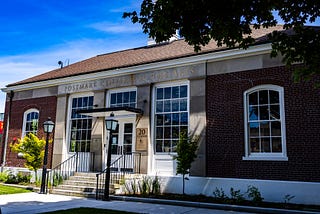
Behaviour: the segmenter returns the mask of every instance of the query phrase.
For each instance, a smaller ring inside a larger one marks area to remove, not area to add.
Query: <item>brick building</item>
[[[281,58],[270,58],[271,47],[266,38],[266,34],[279,27],[267,29],[254,31],[255,44],[246,50],[217,47],[214,41],[197,53],[182,40],[132,49],[101,55],[9,85],[3,90],[7,95],[5,114],[5,121],[10,120],[8,137],[1,145],[1,160],[3,167],[22,167],[23,161],[10,151],[9,145],[15,137],[22,137],[34,128],[33,124],[36,120],[38,136],[43,136],[41,124],[50,116],[55,123],[54,140],[50,147],[49,158],[50,166],[56,166],[77,152],[87,157],[80,161],[91,161],[86,170],[99,171],[105,169],[109,135],[105,128],[105,120],[113,113],[119,124],[111,140],[112,159],[115,160],[123,156],[140,154],[139,173],[161,176],[167,192],[181,192],[181,178],[176,175],[176,163],[173,159],[180,132],[185,130],[200,136],[199,146],[196,159],[192,166],[186,192],[190,194],[202,194],[211,195],[216,188],[222,188],[228,191],[231,187],[245,191],[248,185],[255,185],[260,189],[264,198],[270,201],[282,201],[284,196],[288,194],[296,196],[292,201],[298,203],[320,204],[320,172],[320,107],[320,90],[315,88],[313,82],[293,83],[291,70],[282,65]],[[126,167],[134,169],[134,165]]]

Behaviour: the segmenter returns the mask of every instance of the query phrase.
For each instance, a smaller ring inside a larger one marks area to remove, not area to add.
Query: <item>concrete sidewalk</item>
[[[85,207],[97,208],[115,210],[133,212],[137,213],[164,214],[180,214],[184,213],[193,214],[204,214],[208,213],[215,214],[228,214],[232,213],[236,214],[255,213],[276,213],[299,214],[304,213],[313,214],[319,212],[314,212],[291,210],[285,210],[269,208],[239,206],[235,205],[228,205],[192,202],[175,201],[169,200],[151,199],[130,197],[112,196],[111,199],[116,199],[118,200],[104,201],[77,197],[49,194],[48,195],[31,192],[32,193],[27,193],[4,195],[0,195],[0,204],[1,210],[0,214],[23,213],[29,214],[37,213],[41,213],[74,208]]]
[[[227,211],[199,208],[179,206],[161,204],[137,202],[121,201],[114,200],[112,201],[100,201],[92,199],[49,194],[47,195],[31,192],[33,193],[27,193],[4,195],[0,195],[0,205],[2,214],[21,213],[26,214],[40,213],[74,208],[85,207],[108,209],[141,213],[167,214],[174,213],[202,214],[209,213],[226,214],[235,213],[239,214],[244,212]]]

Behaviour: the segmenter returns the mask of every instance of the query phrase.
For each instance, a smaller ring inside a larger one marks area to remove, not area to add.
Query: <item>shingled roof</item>
[[[183,40],[178,40],[169,43],[165,43],[120,51],[96,56],[61,68],[57,69],[8,85],[8,87],[13,86],[37,82],[56,79],[73,76],[92,73],[109,70],[129,67],[139,65],[162,61],[207,53],[224,50],[227,48],[225,47],[218,47],[214,41],[203,47],[200,52],[194,52],[194,47],[189,45]],[[253,30],[252,37],[256,39],[256,43],[267,42],[267,34],[277,30],[283,30],[283,26],[279,25],[278,26],[266,29]]]

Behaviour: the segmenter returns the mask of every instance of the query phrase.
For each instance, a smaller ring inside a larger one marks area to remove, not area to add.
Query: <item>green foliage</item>
[[[188,136],[186,132],[181,132],[180,135],[179,142],[177,145],[177,155],[173,158],[178,161],[177,162],[177,167],[176,172],[177,174],[181,174],[184,176],[182,177],[183,183],[183,193],[184,195],[185,179],[185,175],[188,174],[191,167],[192,162],[194,161],[197,156],[196,151],[198,147],[199,137],[197,136]]]
[[[6,171],[2,172],[0,172],[0,182],[6,182],[8,178],[8,172]]]
[[[235,190],[232,188],[230,188],[230,194],[231,198],[230,198],[232,202],[240,203],[244,201],[245,200],[244,195],[245,194],[242,194],[240,190]]]
[[[284,203],[286,204],[290,203],[290,201],[294,198],[296,197],[289,194],[286,194],[284,197]]]
[[[216,41],[219,46],[225,45],[229,48],[237,47],[246,48],[255,42],[252,35],[253,29],[266,28],[276,26],[279,22],[283,22],[283,28],[268,36],[272,43],[272,57],[280,53],[284,56],[285,64],[290,65],[301,62],[305,65],[304,69],[296,70],[294,75],[296,80],[308,78],[320,73],[320,32],[319,28],[306,27],[305,23],[314,23],[320,16],[320,4],[316,1],[300,0],[302,1],[286,1],[282,0],[264,1],[245,1],[227,0],[222,2],[211,0],[173,0],[159,1],[143,0],[141,6],[140,14],[135,11],[131,12],[125,12],[122,17],[126,18],[129,17],[133,23],[140,23],[144,33],[148,34],[150,38],[155,38],[157,42],[166,41],[178,30],[181,37],[183,37],[189,44],[194,46],[195,51],[199,51],[201,47],[209,43],[212,39]]]
[[[25,165],[27,168],[34,171],[37,179],[37,170],[42,166],[44,155],[44,148],[46,143],[45,140],[41,140],[35,135],[31,133],[27,134],[23,139],[19,139],[17,144],[12,144],[10,149],[14,152],[23,154],[23,158],[26,160]]]
[[[5,183],[12,184],[29,184],[32,176],[29,174],[24,174],[20,172],[16,174],[16,175],[11,172],[9,172],[7,176],[7,178],[5,182]]]
[[[260,192],[257,187],[252,186],[250,185],[247,190],[248,198],[252,200],[252,202],[255,202],[253,203],[258,204],[262,202],[264,198],[262,197]]]
[[[160,182],[158,177],[157,176],[153,177],[144,176],[142,179],[132,178],[134,179],[127,180],[123,182],[123,186],[124,184],[126,194],[133,195],[140,194],[144,196],[151,195],[159,195],[160,193]]]
[[[213,195],[215,198],[216,199],[221,202],[226,202],[228,199],[227,195],[225,193],[222,188],[218,189],[216,186],[215,192],[214,190]]]
[[[56,187],[57,186],[61,184],[62,184],[64,179],[63,180],[63,176],[58,173],[54,173],[53,176],[53,181],[52,185]]]

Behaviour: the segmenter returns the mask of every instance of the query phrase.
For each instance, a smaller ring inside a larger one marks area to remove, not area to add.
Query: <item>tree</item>
[[[195,158],[197,157],[196,152],[198,145],[199,138],[198,136],[192,137],[193,136],[188,136],[186,132],[181,132],[180,135],[179,141],[177,145],[177,150],[176,148],[177,155],[173,158],[178,161],[177,162],[177,168],[176,173],[178,174],[182,174],[183,194],[185,194],[185,175],[188,174],[191,167],[191,165]]]
[[[290,66],[296,63],[302,63],[305,65],[303,69],[295,70],[295,80],[307,79],[320,73],[320,27],[308,27],[304,25],[307,23],[314,23],[320,15],[320,5],[318,0],[302,0],[298,1],[276,0],[261,1],[229,0],[222,1],[208,0],[142,0],[141,9],[139,15],[136,11],[123,13],[123,18],[130,17],[133,23],[138,23],[142,24],[143,32],[148,34],[158,42],[166,41],[178,30],[180,34],[189,44],[194,46],[195,51],[200,51],[202,46],[207,45],[211,39],[215,40],[219,46],[224,45],[231,48],[235,47],[246,48],[255,42],[251,35],[253,29],[266,28],[277,25],[279,18],[284,22],[283,31],[277,31],[269,34],[269,38],[272,44],[272,51],[271,56],[277,56],[280,52],[284,57],[284,63]]]
[[[25,165],[27,168],[34,171],[36,180],[37,180],[37,170],[42,166],[44,155],[44,149],[46,142],[46,141],[42,139],[40,140],[37,136],[32,133],[27,134],[23,139],[18,139],[18,143],[16,144],[12,144],[11,147],[12,151],[16,153],[22,153],[24,159],[26,160]]]

